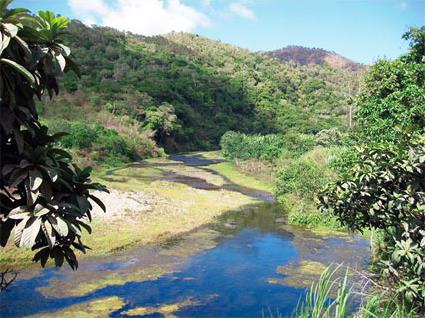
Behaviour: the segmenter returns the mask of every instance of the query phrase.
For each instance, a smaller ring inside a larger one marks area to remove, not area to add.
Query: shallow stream
[[[94,317],[194,317],[260,317],[278,313],[283,317],[290,315],[312,280],[316,279],[325,266],[332,263],[341,263],[357,268],[365,268],[369,258],[368,242],[359,237],[343,233],[334,234],[320,233],[286,225],[286,219],[279,204],[275,203],[270,194],[236,185],[227,180],[225,188],[258,198],[258,202],[227,213],[218,218],[216,223],[198,229],[184,236],[158,246],[145,246],[122,252],[110,257],[82,260],[78,271],[74,272],[65,267],[60,269],[52,268],[22,272],[15,284],[8,290],[0,295],[0,317],[18,317],[41,314],[50,317],[80,317],[82,312]],[[170,159],[206,169],[209,164],[218,163],[201,157],[179,155]],[[165,176],[170,180],[213,191],[217,189],[196,178]],[[96,311],[97,315],[90,315],[91,309]]]

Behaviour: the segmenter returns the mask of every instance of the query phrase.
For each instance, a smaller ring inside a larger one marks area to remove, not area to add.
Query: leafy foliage
[[[411,29],[404,37],[411,40],[412,49],[408,54],[393,62],[382,61],[373,66],[366,78],[365,91],[359,96],[358,105],[359,126],[356,133],[363,144],[359,144],[348,160],[344,162],[340,181],[330,185],[320,198],[322,209],[333,212],[338,218],[340,222],[353,230],[361,231],[365,228],[379,231],[383,237],[382,247],[379,253],[378,268],[396,294],[422,312],[425,311],[425,185],[424,181],[425,167],[425,139],[423,132],[425,115],[423,106],[425,101],[424,68],[423,58],[417,55],[424,51],[417,44],[425,45],[425,28]]]
[[[274,180],[275,194],[279,196],[289,193],[293,193],[300,196],[311,198],[321,190],[330,180],[330,176],[323,173],[323,169],[312,161],[301,159],[297,159],[282,167],[277,170]]]
[[[315,140],[313,136],[309,135],[290,133],[283,135],[272,134],[268,135],[249,135],[232,131],[228,131],[222,136],[220,144],[224,157],[231,159],[240,159],[244,160],[251,159],[257,159],[269,161],[273,161],[282,158],[295,158],[312,149],[315,145]]]
[[[342,136],[341,132],[337,129],[336,128],[332,128],[330,129],[322,130],[315,136],[316,138],[316,143],[319,145],[326,147],[337,146],[342,144]]]
[[[397,142],[408,132],[422,131],[425,124],[425,109],[423,106],[425,103],[425,63],[421,62],[415,62],[419,57],[411,57],[417,54],[413,48],[411,53],[397,60],[392,61],[382,60],[375,64],[366,75],[362,91],[358,98],[356,103],[358,108],[356,115],[357,121],[359,125],[357,128],[358,134],[358,139],[362,142],[366,141],[373,142]],[[416,34],[419,30],[413,29],[412,33]],[[418,45],[414,40],[412,45]],[[425,33],[424,27],[421,32]],[[425,44],[422,41],[422,48]],[[409,32],[404,36],[409,36]]]
[[[59,144],[67,148],[72,148],[83,149],[89,151],[93,159],[104,164],[110,163],[113,161],[117,161],[123,163],[131,162],[141,158],[142,154],[139,155],[135,146],[125,137],[121,135],[115,130],[105,128],[98,123],[93,124],[85,121],[75,121],[71,122],[63,121],[70,126],[62,130],[69,133],[60,139]]]
[[[79,266],[73,249],[85,252],[86,248],[81,240],[81,230],[85,229],[90,232],[88,222],[91,218],[92,203],[89,198],[104,208],[102,202],[90,194],[90,189],[105,190],[101,185],[90,181],[90,168],[81,169],[76,166],[71,165],[70,156],[67,152],[55,146],[62,134],[49,135],[47,128],[39,123],[34,98],[40,98],[46,91],[51,98],[54,93],[58,93],[57,77],[70,70],[79,71],[70,57],[70,49],[62,44],[61,39],[65,32],[68,22],[66,18],[54,16],[52,12],[40,12],[35,16],[30,15],[25,9],[6,9],[11,0],[0,0],[0,137],[0,171],[1,175],[0,182],[0,245],[5,246],[13,230],[15,244],[19,247],[27,247],[37,251],[33,259],[44,266],[49,257],[54,259],[57,266],[61,266],[65,259],[74,270]]]
[[[81,81],[77,82],[74,73],[66,74],[63,81],[65,95],[83,98],[84,106],[71,105],[67,108],[78,114],[82,107],[87,113],[80,113],[78,119],[83,119],[97,112],[107,111],[119,118],[127,116],[138,121],[141,128],[151,132],[151,136],[168,151],[179,151],[217,148],[222,135],[230,130],[246,133],[316,133],[323,129],[345,125],[347,112],[346,98],[356,81],[353,71],[332,69],[320,66],[298,66],[294,64],[280,62],[263,54],[254,53],[195,35],[184,33],[172,33],[164,36],[146,37],[117,31],[111,28],[87,27],[76,20],[70,24],[67,42],[81,65]],[[54,114],[54,109],[61,109],[68,115],[69,110],[62,108],[60,98],[46,106],[43,116],[60,117],[61,113]]]
[[[353,176],[348,180],[340,181],[330,187],[321,198],[322,207],[327,210],[331,209],[341,223],[353,230],[361,231],[365,228],[378,229],[386,234],[384,240],[386,247],[380,253],[381,260],[379,264],[383,275],[389,278],[405,296],[408,300],[425,301],[425,186],[423,175],[425,167],[425,141],[422,137],[419,141],[413,141],[409,148],[403,150],[393,145],[380,145],[359,150],[359,160],[353,168]]]

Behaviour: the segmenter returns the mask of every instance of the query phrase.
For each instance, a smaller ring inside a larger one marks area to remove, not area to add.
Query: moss
[[[77,317],[80,318],[107,317],[112,313],[122,308],[126,304],[121,298],[114,296],[108,297],[90,301],[71,306],[65,309],[51,313],[46,313],[38,315],[30,316],[39,318],[50,317],[73,318]]]
[[[186,184],[158,179],[159,176],[166,176],[173,171],[183,175],[195,175],[212,183],[219,184],[224,180],[221,176],[204,169],[184,165],[178,162],[163,158],[156,158],[144,161],[140,164],[123,167],[99,173],[96,178],[110,188],[124,191],[144,193],[152,199],[150,212],[142,211],[126,211],[125,215],[116,219],[96,218],[92,224],[93,235],[83,235],[83,242],[92,248],[84,255],[79,252],[79,258],[98,256],[102,256],[133,247],[138,244],[161,243],[189,232],[203,225],[214,222],[216,217],[226,212],[231,211],[259,201],[237,192],[223,189],[217,190],[205,190],[195,189]],[[271,186],[251,177],[246,176],[236,171],[234,165],[230,163],[220,163],[209,167],[238,184],[260,190],[269,190]],[[0,254],[0,265],[9,266],[13,264],[15,268],[27,267],[32,260],[33,252],[29,250],[17,249],[10,244]]]
[[[354,238],[353,237],[349,232],[345,232],[340,230],[336,230],[332,228],[320,227],[316,227],[314,228],[309,228],[307,229],[316,235],[317,235],[324,238],[334,237],[338,237],[343,238],[346,240],[351,240]]]
[[[193,255],[199,252],[216,247],[217,245],[217,239],[220,235],[220,233],[216,231],[208,229],[204,229],[185,236],[178,240],[169,242],[160,252],[163,255],[168,255],[184,257]]]
[[[140,282],[154,280],[158,279],[161,276],[168,273],[170,271],[156,266],[151,268],[145,268],[126,275],[121,275],[118,273],[114,273],[91,282],[82,283],[69,290],[68,294],[71,296],[81,296],[89,294],[95,291],[112,285],[116,286],[119,285],[123,285],[129,282]]]
[[[319,262],[307,260],[302,260],[298,265],[298,266],[291,269],[286,267],[279,266],[276,271],[279,273],[288,275],[296,273],[296,274],[311,275],[317,275],[317,276],[321,275],[324,270],[327,269],[325,265]]]
[[[124,315],[131,316],[140,316],[151,315],[156,313],[160,313],[166,318],[172,318],[177,317],[175,313],[182,309],[186,307],[197,306],[201,304],[199,302],[190,298],[178,303],[161,305],[156,307],[140,307],[136,308],[123,312]]]
[[[322,263],[315,261],[307,260],[303,260],[297,263],[291,263],[285,266],[278,266],[275,273],[281,274],[286,276],[282,278],[275,278],[275,277],[267,279],[267,282],[271,284],[279,284],[292,286],[297,287],[309,287],[313,281],[317,279],[322,273],[326,269],[326,265]]]
[[[75,280],[65,281],[61,279],[52,279],[49,285],[38,289],[44,296],[53,297],[79,297],[87,295],[97,290],[111,286],[118,286],[123,285],[129,282],[139,282],[155,280],[164,275],[169,273],[173,270],[173,266],[164,266],[157,265],[153,266],[147,267],[141,269],[140,268],[119,272],[114,272],[105,275],[105,272],[82,271],[80,276]]]

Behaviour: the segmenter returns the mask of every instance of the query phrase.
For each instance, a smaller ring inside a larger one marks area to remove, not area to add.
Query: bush
[[[224,156],[230,159],[240,159],[244,160],[251,159],[257,159],[270,161],[278,157],[283,147],[283,141],[280,135],[248,135],[236,132],[230,131],[222,136],[220,144],[223,151]]]
[[[289,133],[282,136],[283,144],[283,148],[280,154],[280,158],[283,159],[297,158],[307,152],[311,150],[315,147],[316,143],[315,139],[313,135],[301,134],[293,133]]]
[[[336,128],[332,128],[330,129],[325,129],[320,131],[316,136],[316,142],[317,144],[325,147],[336,146],[340,145],[342,141],[342,135],[338,129]]]
[[[347,175],[337,183],[332,185],[320,196],[321,208],[327,211],[332,211],[341,223],[353,230],[361,231],[365,228],[380,230],[383,234],[383,241],[385,248],[380,251],[378,267],[382,275],[406,301],[425,307],[425,196],[424,174],[425,168],[425,137],[412,138],[412,136],[410,144],[405,146],[388,144],[372,145],[358,149],[357,161],[353,167],[351,175]]]
[[[287,193],[293,193],[299,196],[311,198],[317,193],[330,181],[330,177],[314,162],[302,159],[298,159],[277,170],[274,179],[275,190],[274,191],[276,196],[281,196]]]
[[[55,120],[46,120],[47,125],[52,128],[53,132],[61,130],[67,132],[67,135],[63,136],[59,142],[64,147],[71,149],[78,149],[89,153],[92,158],[95,162],[112,166],[130,162],[145,157],[152,157],[152,152],[146,151],[146,147],[151,150],[155,148],[153,141],[142,140],[139,145],[136,141],[120,134],[114,129],[109,129],[104,127],[99,123],[94,124],[87,121],[75,121],[71,122],[66,120]]]
[[[93,129],[92,125],[91,125],[86,122],[78,121],[70,122],[69,130],[64,132],[67,132],[68,134],[62,138],[60,142],[64,147],[71,148],[75,147],[81,149],[90,147],[97,136],[97,132]]]
[[[317,209],[316,204],[312,198],[306,198],[300,197],[292,193],[288,193],[279,197],[279,201],[282,205],[284,210],[288,213],[288,224],[309,227],[315,227],[313,228],[321,227],[331,229],[341,229],[341,225],[337,221],[335,217],[330,213],[322,213]]]
[[[243,159],[239,157],[243,147],[243,140],[245,135],[243,134],[232,131],[227,131],[221,138],[220,144],[222,151],[223,156],[229,159],[237,159],[235,158]]]
[[[241,133],[229,131],[222,136],[220,143],[224,156],[229,159],[239,159],[243,160],[254,159],[269,161],[273,161],[280,158],[295,158],[312,149],[315,145],[315,140],[313,136],[293,133],[284,135],[271,134],[269,135],[248,135]]]

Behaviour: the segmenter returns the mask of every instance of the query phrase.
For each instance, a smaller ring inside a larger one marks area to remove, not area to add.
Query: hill
[[[346,69],[334,69],[318,65],[295,65],[291,63],[281,63],[273,58],[193,34],[183,33],[171,33],[164,36],[146,37],[103,27],[88,27],[77,21],[72,21],[67,41],[81,70],[81,79],[70,73],[63,78],[64,93],[51,102],[44,101],[42,116],[53,121],[58,117],[70,120],[100,121],[103,126],[128,134],[128,125],[154,140],[168,151],[180,151],[217,148],[221,137],[228,129],[248,133],[284,133],[288,132],[315,133],[325,128],[346,126],[347,109],[346,100],[358,84],[357,73]]]
[[[362,64],[354,62],[349,59],[338,54],[337,53],[318,48],[310,48],[299,46],[289,46],[276,50],[267,52],[265,53],[280,60],[284,62],[288,62],[292,61],[299,64],[304,65],[327,65],[337,69],[346,69],[356,71],[362,70],[365,66]]]

